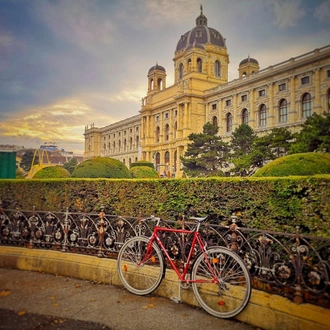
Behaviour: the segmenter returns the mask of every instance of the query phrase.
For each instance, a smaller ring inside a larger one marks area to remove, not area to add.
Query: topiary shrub
[[[286,156],[276,159],[264,166],[260,169],[253,175],[256,177],[260,177],[271,176],[275,177],[292,176],[307,176],[319,174],[330,174],[330,153],[300,153]]]
[[[33,179],[37,179],[56,178],[68,178],[70,177],[70,173],[64,168],[60,166],[52,166],[44,168],[36,173],[33,177]]]
[[[104,157],[94,157],[96,158],[89,159],[79,164],[74,170],[71,177],[76,178],[131,178],[131,175],[128,169],[123,163],[118,160],[112,158]]]
[[[154,169],[154,164],[150,162],[144,160],[140,160],[140,161],[135,162],[130,165],[131,170],[134,167],[139,167],[137,166],[144,167],[149,167],[153,169]]]
[[[131,167],[130,172],[133,178],[159,178],[159,176],[156,170],[147,166],[136,166],[132,168]]]

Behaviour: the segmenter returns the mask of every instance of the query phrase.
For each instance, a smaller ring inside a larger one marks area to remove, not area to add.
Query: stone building
[[[180,178],[182,174],[180,159],[187,149],[189,134],[202,132],[204,124],[208,122],[218,125],[220,136],[225,140],[229,140],[233,131],[242,123],[248,124],[258,134],[263,134],[276,127],[285,127],[294,132],[298,130],[303,122],[313,113],[321,114],[325,111],[329,111],[330,97],[330,45],[260,70],[258,60],[248,57],[240,62],[238,70],[238,79],[228,82],[228,71],[229,57],[226,45],[226,39],[215,29],[208,27],[207,19],[202,11],[196,20],[196,26],[181,36],[176,47],[173,60],[175,73],[174,84],[166,87],[166,69],[157,63],[148,71],[147,94],[142,100],[140,114],[101,128],[93,127],[85,127],[85,158],[100,156],[108,156],[122,161],[128,166],[133,162],[141,159],[153,162],[160,173],[170,177]]]

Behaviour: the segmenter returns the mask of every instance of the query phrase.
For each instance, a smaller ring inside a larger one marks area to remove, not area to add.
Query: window
[[[164,160],[165,164],[169,164],[170,160],[170,155],[169,151],[166,151],[165,154]]]
[[[169,126],[170,125],[166,124],[165,129],[165,141],[168,141],[169,139],[169,135],[170,131]]]
[[[169,113],[166,113],[165,115],[165,119],[168,119],[169,117]]]
[[[231,106],[231,100],[226,100],[226,106]]]
[[[217,59],[217,61],[215,61],[214,68],[214,73],[215,77],[220,77],[221,75],[221,68],[220,63]]]
[[[301,80],[301,83],[302,85],[309,84],[309,76],[305,77],[304,76]]]
[[[330,69],[328,70],[327,71],[327,78],[330,78]]]
[[[139,136],[136,136],[136,149],[138,149],[139,145]]]
[[[230,132],[232,132],[232,114],[230,113],[228,113],[226,119],[226,126],[228,134]]]
[[[259,90],[259,97],[264,96],[265,96],[265,89],[261,90]]]
[[[247,95],[242,95],[241,98],[242,102],[246,102],[247,100]]]
[[[244,124],[248,124],[248,111],[247,109],[243,109],[242,112],[242,123]]]
[[[200,72],[201,74],[202,70],[202,61],[199,57],[197,60],[197,68],[198,72]]]
[[[182,79],[183,78],[184,70],[184,66],[182,62],[179,67],[179,79]]]
[[[124,139],[124,145],[123,146],[125,152],[127,149],[127,141],[128,140]]]
[[[130,137],[129,144],[129,150],[132,150],[133,145],[133,141],[132,137]]]
[[[267,122],[266,117],[266,107],[263,103],[263,105],[261,105],[259,113],[259,126],[264,127],[262,126],[266,126]]]
[[[157,152],[155,157],[156,163],[156,170],[158,171],[161,169],[159,168],[160,162],[160,154],[161,153]]]
[[[217,108],[217,104],[212,104],[212,110],[216,110]]]
[[[176,139],[177,133],[177,122],[175,122],[174,127],[174,139]]]
[[[311,106],[311,95],[309,93],[305,93],[302,98],[302,118],[306,118],[310,116],[311,116],[311,111],[312,113]]]
[[[156,137],[155,135],[156,139],[156,142],[160,142],[160,128],[158,125],[156,128]]]
[[[287,101],[284,99],[282,99],[279,104],[279,122],[282,123],[287,122]]]
[[[286,90],[286,83],[283,83],[278,85],[279,91],[283,91]]]
[[[214,126],[218,126],[218,120],[216,116],[215,115],[212,119],[212,123]]]

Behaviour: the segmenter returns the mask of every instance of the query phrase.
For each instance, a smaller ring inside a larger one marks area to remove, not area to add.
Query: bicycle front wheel
[[[137,236],[126,241],[120,250],[117,259],[118,274],[121,281],[125,288],[134,294],[139,295],[145,295],[154,291],[160,284],[165,274],[165,268],[163,256],[160,249],[154,242],[148,251],[147,251],[149,240],[147,237],[141,236]]]
[[[192,270],[192,280],[197,282],[192,283],[193,291],[197,300],[203,309],[212,315],[221,318],[228,318],[233,317],[240,313],[246,306],[250,298],[251,292],[251,285],[250,274],[243,261],[237,254],[227,248],[219,247],[207,249],[205,257],[203,253],[197,258]]]

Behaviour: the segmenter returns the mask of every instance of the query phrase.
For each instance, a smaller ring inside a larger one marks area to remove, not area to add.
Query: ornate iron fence
[[[238,226],[238,218],[233,215],[226,226],[208,223],[201,226],[201,232],[208,245],[219,245],[229,247],[242,257],[250,271],[254,288],[284,296],[298,303],[306,302],[330,308],[330,240],[301,235],[298,226],[295,234],[291,234],[251,229]],[[79,253],[109,258],[115,258],[122,245],[129,237],[139,234],[150,235],[153,229],[155,222],[150,218],[125,217],[105,214],[103,206],[99,214],[92,214],[65,212],[28,211],[7,209],[2,209],[0,203],[0,245],[21,246],[44,249],[51,249],[66,252]],[[178,263],[185,263],[186,253],[189,249],[189,236],[172,234],[162,238],[171,257]],[[180,221],[163,221],[163,226],[195,226],[192,222]]]

